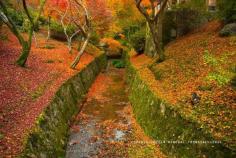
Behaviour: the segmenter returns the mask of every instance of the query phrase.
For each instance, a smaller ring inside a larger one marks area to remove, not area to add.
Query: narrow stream
[[[111,66],[111,60],[105,73],[100,73],[90,89],[87,96],[87,100],[84,104],[81,112],[79,113],[70,129],[69,139],[66,154],[66,158],[90,158],[97,157],[101,158],[108,157],[116,158],[121,157],[165,157],[159,150],[158,146],[152,143],[140,144],[134,142],[141,141],[149,142],[150,141],[135,122],[132,113],[131,107],[128,100],[128,96],[124,80],[125,70],[123,69],[118,69]]]

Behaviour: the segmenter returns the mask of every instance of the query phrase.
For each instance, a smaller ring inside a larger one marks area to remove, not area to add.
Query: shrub
[[[17,12],[17,11],[11,8],[8,8],[8,12],[9,16],[14,22],[16,25],[21,27],[22,25],[23,27],[24,18],[22,14],[20,13],[22,12]]]
[[[235,22],[236,22],[236,1],[234,0],[217,0],[218,11],[219,13],[220,18],[226,22],[226,23]]]
[[[125,63],[124,60],[113,60],[112,63],[113,66],[117,68],[124,68],[125,67]]]
[[[146,32],[145,28],[143,28],[139,30],[130,36],[131,45],[132,45],[136,52],[140,54],[144,52],[145,48]]]

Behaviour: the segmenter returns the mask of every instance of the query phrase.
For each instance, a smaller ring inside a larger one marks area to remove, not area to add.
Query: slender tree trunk
[[[32,26],[29,31],[29,34],[28,41],[23,41],[25,42],[21,43],[22,49],[21,55],[20,56],[16,62],[19,66],[24,67],[27,61],[27,59],[30,53],[32,41],[33,31],[34,30]]]
[[[85,49],[88,44],[90,38],[90,34],[89,34],[86,39],[81,49],[75,59],[71,65],[71,68],[74,69],[75,69],[78,64],[83,53],[84,53]]]

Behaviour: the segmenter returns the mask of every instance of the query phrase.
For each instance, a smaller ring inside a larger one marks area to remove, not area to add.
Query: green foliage
[[[220,18],[226,22],[226,23],[235,22],[236,22],[236,1],[234,0],[217,0],[218,11],[219,13]]]
[[[225,68],[223,66],[226,62],[229,56],[234,55],[234,53],[230,53],[226,52],[222,54],[220,58],[217,58],[211,54],[210,54],[208,50],[205,50],[203,57],[204,63],[212,67],[213,71],[209,73],[207,77],[206,78],[207,81],[216,81],[216,82],[219,86],[223,86],[229,83],[232,78],[232,71],[228,70],[225,70]],[[229,66],[230,68],[228,69],[231,69],[231,66]]]
[[[192,0],[184,3],[178,4],[170,7],[173,9],[165,11],[165,15],[163,23],[163,30],[164,34],[163,35],[163,41],[164,45],[176,38],[174,34],[172,34],[172,30],[179,30],[176,32],[176,36],[180,37],[199,27],[204,23],[213,18],[215,17],[208,12],[207,12],[205,0]]]
[[[125,67],[125,63],[124,60],[119,60],[117,59],[112,61],[112,65],[117,68],[124,68]]]
[[[13,20],[15,24],[20,27],[23,26],[24,18],[24,17],[21,12],[14,10],[16,9],[8,8],[7,11],[8,11],[8,15],[12,20],[12,22]]]
[[[219,86],[223,86],[229,83],[230,82],[230,78],[226,75],[224,73],[216,72],[212,72],[211,74],[210,72],[206,79],[210,81],[216,81]]]
[[[211,54],[210,54],[208,50],[205,50],[204,53],[203,57],[204,61],[204,63],[210,65],[210,66],[214,66],[218,65],[218,62],[216,58]]]
[[[131,44],[137,53],[143,53],[145,48],[145,46],[146,32],[145,28],[143,28],[139,30],[130,36],[130,38]]]

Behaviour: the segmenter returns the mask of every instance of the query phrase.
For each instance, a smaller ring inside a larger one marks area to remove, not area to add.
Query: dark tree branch
[[[28,18],[32,25],[33,23],[34,25],[33,19],[30,14],[25,0],[22,0],[23,8]]]

